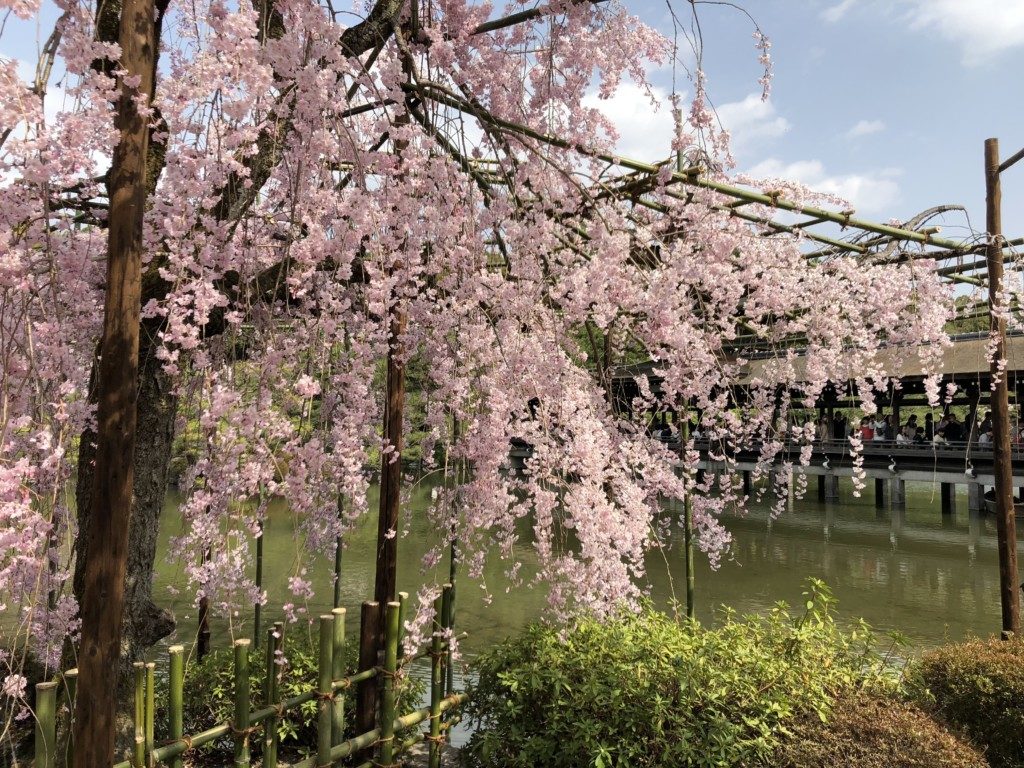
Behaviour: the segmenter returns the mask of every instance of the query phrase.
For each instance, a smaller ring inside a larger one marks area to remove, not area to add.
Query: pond
[[[712,622],[718,608],[725,603],[741,613],[763,611],[780,600],[799,605],[807,576],[825,580],[835,593],[841,620],[864,618],[879,630],[899,630],[919,649],[977,634],[986,635],[999,630],[1000,618],[995,522],[991,517],[968,514],[966,492],[957,496],[955,516],[940,515],[938,485],[908,483],[905,510],[876,509],[870,487],[862,498],[854,498],[849,482],[842,482],[839,502],[825,503],[812,499],[795,500],[791,509],[773,521],[765,507],[754,506],[746,517],[729,517],[725,524],[734,536],[732,552],[714,572],[699,552],[696,570],[697,613],[702,622]],[[541,588],[506,586],[503,564],[495,558],[486,572],[487,590],[463,577],[458,583],[456,629],[468,633],[462,647],[469,656],[509,635],[544,612],[546,598]],[[280,605],[295,599],[287,592],[286,579],[304,566],[318,594],[305,608],[309,618],[331,610],[333,551],[311,557],[293,535],[295,519],[282,505],[272,509],[265,542],[265,585],[269,594],[265,621],[280,619]],[[424,512],[431,489],[419,486],[404,509],[409,534],[400,541],[399,588],[414,594],[424,579],[446,581],[448,565],[443,561],[434,572],[422,573],[421,556],[437,537]],[[342,578],[343,604],[348,608],[350,633],[355,630],[360,603],[372,594],[376,524],[371,515],[347,537]],[[155,587],[156,599],[174,611],[180,625],[170,642],[193,642],[197,616],[181,567],[160,559]],[[650,557],[647,586],[656,603],[667,608],[674,597],[685,598],[682,551],[677,540],[666,553]],[[214,647],[251,633],[251,612],[231,620],[212,623]],[[179,497],[170,495],[161,532],[161,551],[166,552],[168,538],[180,528]],[[536,562],[531,546],[523,542],[518,550],[527,584]]]

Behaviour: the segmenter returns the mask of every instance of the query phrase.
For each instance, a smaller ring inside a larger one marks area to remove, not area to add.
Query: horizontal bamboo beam
[[[849,228],[888,236],[897,240],[935,246],[959,252],[963,250],[963,243],[936,236],[931,233],[911,230],[858,218],[849,213],[831,211],[814,206],[804,205],[777,195],[747,189],[711,179],[703,175],[700,168],[689,168],[682,171],[673,171],[670,178],[674,181],[720,193],[735,200],[764,205],[771,208],[804,215]],[[558,148],[574,151],[617,167],[657,176],[661,170],[659,166],[595,150],[496,116],[457,96],[441,86],[433,83],[404,84],[405,89],[473,116],[479,120],[501,130],[521,135]]]

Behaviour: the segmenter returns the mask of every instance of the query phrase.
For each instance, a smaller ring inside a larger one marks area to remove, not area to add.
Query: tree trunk
[[[132,663],[142,658],[145,651],[174,630],[174,617],[166,610],[158,607],[151,598],[157,540],[167,488],[177,405],[170,381],[156,357],[155,327],[143,323],[140,342],[138,394],[136,403],[137,435],[135,446],[135,490],[129,527],[120,662],[118,668],[118,709],[117,740],[118,750],[129,747],[134,736],[132,722]],[[73,584],[77,600],[82,600],[89,548],[89,537],[96,434],[87,430],[80,441],[76,494],[78,529]]]
[[[74,724],[74,765],[83,768],[100,768],[114,763],[115,726],[117,699],[116,670],[120,660],[125,583],[134,478],[134,467],[144,213],[146,206],[146,167],[149,126],[137,108],[135,91],[121,77],[116,123],[120,135],[113,157],[108,183],[109,211],[107,267],[103,331],[97,381],[98,403],[94,474],[87,531],[90,553],[84,560],[80,614],[82,623],[77,696]],[[138,79],[140,92],[152,95],[156,49],[154,0],[126,0],[120,22],[121,65],[127,76]]]

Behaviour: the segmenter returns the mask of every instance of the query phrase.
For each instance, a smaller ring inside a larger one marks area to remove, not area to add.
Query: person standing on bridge
[[[924,435],[926,440],[930,441],[933,439],[935,431],[933,413],[929,412],[925,415],[924,426]]]
[[[872,441],[874,438],[874,429],[868,417],[862,417],[860,424],[860,437],[863,442]]]

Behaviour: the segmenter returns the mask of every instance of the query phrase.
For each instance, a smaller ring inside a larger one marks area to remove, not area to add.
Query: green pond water
[[[879,630],[900,630],[918,650],[971,635],[987,635],[999,629],[1000,619],[995,523],[991,517],[968,514],[966,492],[957,495],[955,516],[940,515],[938,485],[908,483],[904,510],[875,509],[871,483],[862,498],[854,498],[849,481],[843,481],[837,503],[822,503],[814,499],[795,500],[790,509],[773,521],[765,508],[755,507],[744,517],[730,517],[725,521],[734,538],[733,548],[718,570],[710,570],[706,557],[698,553],[696,572],[697,613],[702,622],[713,622],[719,605],[727,604],[741,613],[763,611],[781,599],[798,606],[807,576],[825,580],[836,594],[841,620],[863,618]],[[542,587],[508,587],[504,578],[505,564],[494,556],[486,572],[486,589],[461,574],[457,593],[457,630],[469,633],[461,646],[468,657],[504,638],[545,612],[545,595]],[[272,510],[264,544],[264,580],[269,596],[264,622],[281,619],[281,604],[295,600],[287,588],[287,578],[305,566],[318,594],[305,607],[307,619],[331,610],[333,551],[312,556],[294,535],[296,520],[282,504]],[[423,573],[420,558],[438,535],[424,514],[431,489],[420,485],[404,508],[407,532],[400,542],[399,589],[414,594],[424,580],[445,581],[448,573],[447,559],[434,571]],[[360,603],[372,594],[376,524],[371,515],[347,537],[342,578],[343,603],[348,609],[349,632],[355,632]],[[181,568],[160,556],[155,587],[156,599],[174,611],[179,629],[164,644],[194,641],[197,615]],[[667,554],[650,557],[646,585],[656,603],[667,608],[674,596],[683,599],[685,591],[682,551],[677,540]],[[243,611],[231,619],[217,618],[212,624],[214,648],[252,633],[252,611]],[[160,552],[166,552],[169,537],[179,530],[178,496],[168,497],[161,533]],[[517,551],[526,585],[537,562],[528,540]]]

